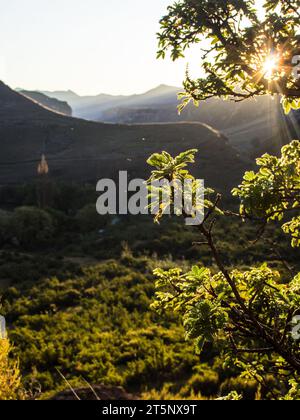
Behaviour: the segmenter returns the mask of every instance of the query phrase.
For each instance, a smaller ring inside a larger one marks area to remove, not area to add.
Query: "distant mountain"
[[[123,96],[102,95],[81,97],[71,92],[50,93],[60,99],[67,98],[74,111],[74,115],[85,119],[117,124],[135,124],[173,122],[198,122],[210,125],[224,133],[228,138],[231,144],[250,158],[256,157],[265,152],[278,152],[281,146],[291,140],[296,134],[300,135],[299,125],[284,116],[279,101],[269,96],[265,96],[255,99],[237,103],[233,101],[224,101],[220,99],[214,99],[201,103],[198,108],[191,104],[179,116],[177,108],[179,102],[176,95],[183,89],[165,85],[161,85],[141,95]]]
[[[72,109],[69,104],[65,101],[59,100],[55,98],[52,98],[44,94],[39,92],[22,90],[21,89],[20,93],[30,99],[47,108],[52,111],[63,114],[68,116],[72,116]]]
[[[93,182],[104,177],[116,178],[120,170],[128,170],[131,177],[147,177],[150,170],[145,163],[147,158],[154,152],[165,150],[173,155],[190,148],[199,148],[199,155],[194,170],[195,176],[205,179],[207,184],[223,191],[230,191],[231,187],[240,181],[242,173],[250,164],[240,157],[236,150],[229,145],[226,137],[209,126],[198,123],[180,123],[136,125],[116,125],[91,122],[64,116],[51,112],[35,103],[0,82],[0,145],[1,149],[0,166],[0,184],[21,183],[36,179],[38,163],[42,153],[46,155],[52,179],[79,182]]]
[[[82,118],[89,120],[100,120],[101,115],[103,110],[108,109],[118,104],[122,103],[123,98],[127,98],[122,96],[116,96],[104,94],[100,94],[95,96],[80,96],[73,92],[69,90],[70,91],[53,91],[55,92],[46,91],[40,92],[51,98],[55,98],[62,101],[66,101],[71,107],[73,111],[73,114],[75,117]]]
[[[130,107],[153,106],[157,106],[163,104],[175,104],[177,100],[177,94],[181,89],[164,85],[161,85],[156,88],[149,91],[143,94],[124,96],[117,96],[105,94],[101,94],[94,96],[80,96],[71,91],[59,91],[53,92],[45,91],[41,92],[51,98],[55,98],[62,101],[66,101],[72,107],[74,116],[90,120],[99,121],[103,121],[104,117],[104,112],[115,107]]]
[[[54,92],[48,91],[36,91],[43,94],[51,98],[55,98],[61,101],[69,103],[69,105],[73,106],[71,105],[74,103],[76,103],[77,99],[79,102],[81,97],[74,92],[70,90],[66,91],[52,91]]]

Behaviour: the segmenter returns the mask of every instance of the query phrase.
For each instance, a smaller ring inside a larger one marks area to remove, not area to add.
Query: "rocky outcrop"
[[[70,105],[66,102],[65,101],[61,101],[55,98],[51,98],[42,93],[39,92],[22,90],[20,93],[42,106],[50,110],[64,115],[71,116],[72,116],[72,109]]]

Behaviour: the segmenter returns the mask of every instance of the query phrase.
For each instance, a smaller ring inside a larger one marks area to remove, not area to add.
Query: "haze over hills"
[[[69,102],[59,100],[55,98],[51,98],[43,93],[32,91],[21,90],[20,93],[52,111],[63,114],[68,116],[72,116],[72,109],[68,103]]]
[[[284,116],[279,101],[269,96],[265,96],[243,102],[224,101],[219,99],[212,99],[200,104],[198,108],[190,104],[179,116],[177,109],[179,102],[176,95],[183,89],[171,86],[161,85],[143,94],[128,96],[115,96],[104,94],[82,97],[71,91],[61,92],[43,92],[51,97],[68,102],[73,110],[74,116],[90,120],[118,124],[135,124],[190,121],[205,123],[223,132],[228,138],[231,144],[242,153],[246,153],[248,157],[254,158],[267,151],[276,153],[281,146],[294,138],[295,131],[299,130],[299,124],[294,124]]]
[[[150,171],[145,162],[151,153],[165,150],[173,154],[192,148],[199,148],[199,154],[194,172],[197,177],[204,178],[207,184],[222,190],[228,190],[239,181],[244,170],[250,164],[241,158],[236,150],[229,145],[227,138],[218,131],[206,125],[198,123],[176,123],[133,125],[118,125],[90,122],[53,113],[1,83],[0,88],[0,134],[1,148],[0,171],[0,184],[21,183],[35,179],[37,175],[37,166],[42,153],[45,153],[49,164],[51,178],[65,181],[92,182],[104,177],[115,178],[120,170],[128,170],[131,177],[147,177]]]
[[[74,116],[90,120],[106,122],[117,122],[119,121],[108,121],[111,117],[107,117],[107,121],[106,121],[105,112],[116,107],[138,107],[166,105],[175,105],[177,100],[177,95],[182,89],[165,85],[161,85],[145,93],[126,96],[117,96],[106,94],[101,94],[93,96],[80,96],[71,91],[56,91],[52,92],[46,91],[41,92],[51,98],[55,98],[61,101],[67,101],[72,108]]]

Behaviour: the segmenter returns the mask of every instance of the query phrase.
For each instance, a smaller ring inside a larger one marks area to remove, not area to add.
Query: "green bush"
[[[255,380],[238,377],[234,378],[230,378],[225,381],[221,386],[220,390],[222,395],[225,396],[231,392],[236,391],[237,393],[242,395],[244,399],[249,400],[254,400],[256,395],[258,391],[258,384]]]
[[[11,236],[10,228],[11,226],[11,221],[12,217],[10,213],[0,210],[0,246],[2,246],[8,242],[10,240]]]
[[[85,233],[86,232],[96,231],[97,233],[97,230],[102,229],[107,226],[108,221],[108,217],[104,216],[100,216],[96,211],[96,209],[95,204],[89,204],[84,207],[80,210],[79,211],[76,216],[76,220],[80,231]]]
[[[12,232],[22,247],[25,249],[33,250],[41,246],[50,246],[55,231],[52,217],[45,211],[32,207],[21,207],[15,210],[11,223],[11,228]]]
[[[181,392],[182,394],[187,396],[191,394],[191,393],[196,394],[200,394],[205,397],[212,397],[217,395],[219,390],[219,377],[217,372],[207,365],[204,364],[199,366],[195,370],[197,371],[188,381],[186,385]]]
[[[20,387],[21,381],[19,368],[18,363],[10,360],[9,355],[11,350],[9,341],[0,337],[0,400],[13,400],[17,399],[18,395],[20,396]]]

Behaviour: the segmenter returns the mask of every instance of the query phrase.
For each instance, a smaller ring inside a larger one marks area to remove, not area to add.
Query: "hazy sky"
[[[96,94],[102,92],[117,94],[126,94],[143,92],[160,84],[181,85],[187,62],[190,63],[192,74],[197,73],[200,65],[200,52],[190,52],[187,58],[174,64],[171,60],[156,60],[157,39],[155,35],[159,27],[158,23],[161,16],[165,14],[167,6],[174,0],[21,0],[0,0],[0,79],[13,87],[47,90],[70,89],[82,94]]]

